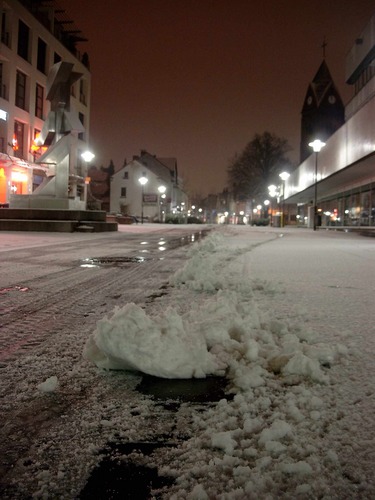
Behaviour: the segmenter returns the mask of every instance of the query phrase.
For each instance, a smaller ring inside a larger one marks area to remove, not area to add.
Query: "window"
[[[43,119],[43,111],[44,93],[44,89],[41,85],[37,84],[36,85],[36,89],[35,110],[35,116],[41,119]]]
[[[46,64],[47,46],[46,44],[42,39],[38,38],[37,62],[37,69],[41,72],[45,74],[46,72]]]
[[[54,56],[54,64],[55,64],[61,61],[62,60],[61,56],[57,53],[55,51]]]
[[[121,190],[121,197],[124,198],[126,197],[126,187],[122,187]]]
[[[127,171],[125,171],[123,177],[125,179],[129,179],[129,172]]]
[[[80,112],[79,113],[79,119],[83,126],[84,126],[84,114]],[[81,131],[78,135],[78,137],[80,140],[84,140],[84,133],[82,132]]]
[[[17,71],[16,80],[16,90],[15,105],[20,108],[22,109],[26,109],[26,76],[23,72]]]
[[[14,155],[19,158],[23,158],[24,140],[24,125],[22,122],[16,121],[14,122],[14,126],[13,145]]]
[[[33,140],[32,141],[31,148],[30,152],[32,153],[34,157],[34,162],[43,151],[43,148],[38,147],[36,140],[39,136],[41,132],[39,129],[34,128]]]
[[[3,82],[3,63],[0,62],[0,97],[3,97],[1,98],[6,99],[6,87],[4,83]]]
[[[80,102],[86,105],[86,99],[84,83],[83,79],[81,77],[80,84],[80,99],[79,97]]]
[[[10,41],[8,21],[9,15],[8,17],[8,12],[4,9],[2,13],[1,26],[1,42],[7,46],[10,47]],[[5,6],[3,4],[3,10]]]
[[[29,57],[29,40],[30,30],[28,26],[20,20],[19,19],[18,32],[18,43],[17,52],[19,56],[28,61]]]

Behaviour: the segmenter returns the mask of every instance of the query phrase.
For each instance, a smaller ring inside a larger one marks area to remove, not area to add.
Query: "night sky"
[[[345,84],[345,59],[355,40],[375,12],[374,0],[110,0],[99,2],[88,0],[59,0],[59,5],[66,9],[69,16],[90,41],[78,45],[79,51],[89,53],[92,76],[91,123],[90,147],[96,154],[95,165],[108,166],[111,158],[118,169],[143,149],[162,157],[177,157],[179,170],[189,191],[204,195],[221,191],[226,186],[226,170],[231,158],[242,150],[255,134],[269,131],[287,139],[294,150],[289,156],[297,165],[299,158],[300,114],[307,88],[323,59],[322,42],[326,38],[326,61],[345,104],[353,94],[353,89]]]

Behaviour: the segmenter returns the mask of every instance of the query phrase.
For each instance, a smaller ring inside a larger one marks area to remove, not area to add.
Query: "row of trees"
[[[228,168],[228,178],[231,190],[237,200],[242,200],[252,198],[268,198],[268,186],[272,184],[279,184],[280,180],[279,175],[283,170],[291,170],[292,164],[286,154],[292,150],[287,140],[267,131],[262,134],[255,134],[254,138],[247,144],[242,152],[234,157]]]

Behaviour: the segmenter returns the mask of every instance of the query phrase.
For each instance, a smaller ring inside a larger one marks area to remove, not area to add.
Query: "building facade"
[[[66,13],[57,7],[54,1],[0,0],[1,23],[0,30],[0,205],[7,205],[12,194],[31,194],[41,182],[46,168],[36,163],[45,150],[38,145],[38,138],[50,109],[50,104],[46,97],[47,76],[52,66],[61,61],[74,64],[74,70],[84,75],[71,86],[71,100],[85,131],[78,134],[78,153],[75,167],[77,175],[84,173],[85,166],[80,158],[80,153],[86,149],[89,137],[91,77],[87,53],[82,55],[77,51],[77,44],[85,40],[80,31],[76,29]]]
[[[181,186],[182,180],[178,177],[177,162],[176,158],[158,158],[143,150],[139,156],[134,156],[132,161],[128,163],[112,176],[110,194],[110,211],[114,213],[134,216],[139,220],[146,220],[152,222],[166,222],[171,215],[179,215],[187,217],[188,199]],[[145,178],[144,185],[139,181]]]
[[[288,204],[298,204],[298,219],[300,223],[313,228],[314,212],[314,201],[316,196],[319,225],[326,227],[375,227],[375,15],[357,38],[347,57],[346,66],[346,83],[354,86],[354,96],[345,108],[345,123],[326,140],[326,144],[319,153],[313,153],[300,164],[285,183],[285,199]],[[318,130],[315,139],[319,139]]]

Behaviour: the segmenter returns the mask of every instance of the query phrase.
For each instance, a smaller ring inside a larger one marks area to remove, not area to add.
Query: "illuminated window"
[[[16,157],[23,158],[24,142],[24,125],[22,122],[16,121],[14,123],[14,127],[13,146],[14,154]]]

